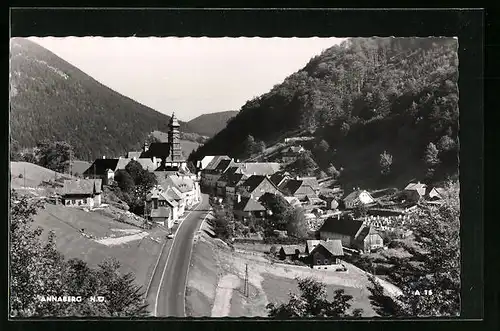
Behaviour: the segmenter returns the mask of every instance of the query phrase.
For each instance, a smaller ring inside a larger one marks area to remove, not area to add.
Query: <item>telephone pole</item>
[[[245,296],[248,297],[248,268],[248,264],[244,264],[246,265],[245,270],[245,275],[244,290]]]

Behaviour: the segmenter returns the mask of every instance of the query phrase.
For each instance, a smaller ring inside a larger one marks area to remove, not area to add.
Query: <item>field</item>
[[[346,293],[353,296],[351,309],[361,308],[365,317],[376,315],[370,304],[368,287],[370,283],[365,272],[356,267],[346,263],[348,271],[344,273],[324,270],[315,270],[305,267],[277,263],[273,263],[262,253],[255,251],[245,251],[239,248],[233,250],[218,239],[211,238],[207,233],[202,233],[196,243],[194,249],[188,279],[188,286],[186,300],[186,309],[188,316],[213,316],[246,317],[267,316],[266,304],[270,302],[277,303],[287,302],[289,293],[298,291],[295,277],[312,277],[326,284],[330,300],[335,289],[344,289]],[[244,295],[244,286],[245,270],[248,266],[249,296]],[[381,279],[381,284],[391,293],[397,293],[398,289]],[[258,250],[264,251],[265,247],[254,247]]]
[[[62,177],[71,178],[68,174],[57,173],[53,171],[43,167],[31,163],[25,162],[10,162],[11,180],[11,188],[20,188],[25,185],[32,188],[37,187],[44,181],[49,181],[58,178]],[[20,174],[22,178],[19,178]]]
[[[90,265],[94,267],[101,263],[105,258],[114,257],[121,263],[121,271],[135,273],[136,283],[146,288],[150,278],[164,239],[167,232],[160,227],[146,231],[127,224],[118,222],[97,212],[88,212],[75,208],[70,208],[59,205],[46,204],[45,208],[36,215],[34,225],[44,229],[43,238],[47,237],[49,230],[54,230],[56,237],[56,244],[60,252],[67,258],[79,258],[85,261]]]

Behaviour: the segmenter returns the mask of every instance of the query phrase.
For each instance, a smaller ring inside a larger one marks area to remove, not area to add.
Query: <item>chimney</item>
[[[106,156],[102,156],[102,159],[106,159]]]
[[[157,160],[155,156],[153,156],[153,162],[155,165],[156,167],[157,163]]]
[[[239,194],[237,194],[237,203],[240,203],[241,201],[241,195]]]
[[[149,148],[148,144],[146,143],[148,142],[144,142],[143,148],[143,152],[147,152]]]

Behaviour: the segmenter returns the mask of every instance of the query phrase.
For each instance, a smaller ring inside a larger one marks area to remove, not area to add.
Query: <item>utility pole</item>
[[[245,289],[244,287],[245,296],[248,297],[248,264],[244,264],[246,265],[245,270],[245,284],[244,282]]]

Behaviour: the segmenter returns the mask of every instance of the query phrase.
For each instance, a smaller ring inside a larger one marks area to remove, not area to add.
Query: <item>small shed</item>
[[[283,260],[288,259],[294,260],[299,258],[300,254],[301,247],[298,245],[282,245],[279,251],[279,258]]]

